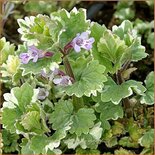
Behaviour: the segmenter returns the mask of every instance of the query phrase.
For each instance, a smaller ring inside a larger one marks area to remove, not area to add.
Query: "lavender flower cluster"
[[[74,49],[77,53],[81,51],[82,48],[86,50],[90,50],[92,47],[92,45],[94,42],[95,41],[93,37],[89,38],[89,32],[83,32],[81,33],[82,34],[78,33],[75,38],[64,47],[64,50],[67,51],[70,49]],[[45,70],[42,70],[41,73],[42,77],[43,77],[49,80],[50,81],[54,81],[52,82],[56,85],[63,86],[67,86],[72,84],[73,80],[70,76],[67,75],[62,71],[57,68],[53,69],[55,70],[50,70],[47,74]],[[55,54],[52,52],[47,52],[39,49],[33,45],[31,46],[29,46],[28,49],[27,53],[21,53],[19,57],[20,57],[22,63],[24,64],[28,64],[30,60],[35,63],[40,59],[44,58],[45,57],[51,57]],[[46,98],[48,95],[49,94],[48,91],[43,88],[38,88],[39,90],[38,99],[42,100]]]

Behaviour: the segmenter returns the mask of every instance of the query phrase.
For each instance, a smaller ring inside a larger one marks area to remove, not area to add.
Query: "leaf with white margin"
[[[34,102],[36,101],[36,97],[38,93],[38,91],[34,90],[28,83],[24,83],[20,88],[18,87],[13,88],[11,89],[11,93],[5,93],[4,96],[5,102],[4,100],[2,111],[2,121],[3,127],[11,131],[11,132],[15,132],[16,129],[15,126],[14,126],[17,120],[20,119],[21,115],[25,112],[26,112],[26,108],[32,101]]]
[[[74,131],[79,137],[82,133],[87,134],[89,133],[89,130],[92,126],[93,128],[94,122],[95,119],[96,121],[96,116],[94,114],[94,110],[90,108],[82,108],[80,109],[79,109],[77,113],[73,115],[72,119],[73,123],[72,125],[71,123],[71,129],[69,130],[71,134],[72,133],[73,135]]]
[[[110,129],[110,125],[108,121],[109,120],[114,119],[112,120],[117,120],[119,118],[123,118],[123,109],[121,105],[116,105],[111,102],[100,102],[95,105],[95,110],[100,113],[101,113],[100,115],[100,119],[102,123],[103,130],[107,129],[108,130]]]
[[[154,139],[154,129],[151,129],[149,130],[145,133],[144,134],[139,140],[138,142],[140,145],[145,147],[148,148],[151,146],[153,147]]]
[[[68,126],[73,123],[72,121],[73,107],[72,102],[70,100],[66,101],[60,100],[62,101],[60,101],[56,104],[54,108],[54,112],[49,116],[49,123],[52,123],[52,127],[55,131],[56,130],[63,128],[66,128],[64,127]]]
[[[122,22],[120,26],[118,26],[114,25],[112,28],[113,33],[120,37],[120,39],[125,41],[125,43],[128,47],[128,49],[131,53],[131,60],[135,62],[136,62],[144,58],[149,54],[145,53],[145,47],[141,45],[141,38],[137,35],[136,30],[133,29],[133,24],[128,20],[126,20]]]
[[[85,32],[88,28],[90,21],[88,20],[86,20],[86,10],[81,8],[78,10],[74,7],[69,13],[66,9],[62,9],[56,12],[53,12],[51,15],[51,19],[54,19],[52,18],[59,20],[59,22],[57,21],[61,26],[62,24],[61,33],[59,33],[59,46],[62,48],[75,38],[78,33],[80,33]],[[52,31],[52,26],[50,29],[51,33]],[[79,24],[76,23],[80,23],[80,27]]]
[[[58,130],[50,137],[45,136],[47,135],[37,135],[32,138],[30,142],[30,147],[34,152],[36,154],[40,154],[40,153],[44,154],[48,152],[50,149],[50,151],[54,151],[60,144],[61,139],[65,138],[66,136],[66,130],[62,129]]]
[[[142,104],[153,105],[154,103],[154,72],[150,72],[147,76],[145,81],[146,89],[147,89],[144,95],[145,96],[142,96],[140,101]]]
[[[121,40],[118,36],[114,34],[109,30],[105,30],[105,31],[97,44],[98,49],[99,50],[95,52],[99,52],[100,58],[101,60],[106,62],[105,65],[109,70],[107,70],[108,72],[113,73],[114,73],[121,68],[122,64],[130,57],[130,53],[127,49],[127,45],[126,47],[124,40]]]
[[[73,72],[75,76],[75,81],[72,85],[65,87],[64,88],[65,93],[70,96],[74,95],[78,97],[83,97],[81,96],[85,95],[89,97],[90,97],[91,94],[95,96],[99,90],[100,91],[101,91],[104,85],[103,83],[107,80],[104,74],[105,68],[102,64],[101,66],[97,60],[95,60],[91,61],[87,59],[81,57],[75,61],[71,61],[70,60],[73,71]]]
[[[99,126],[101,126],[101,122],[99,122],[93,126],[90,130],[88,134],[83,134],[80,136],[79,137],[74,135],[69,138],[66,140],[64,140],[64,142],[68,147],[70,149],[75,149],[76,147],[81,146],[82,149],[90,148],[93,149],[97,148],[98,144],[100,143],[100,139],[102,135],[102,129],[103,131],[102,127]]]
[[[101,94],[101,100],[104,102],[108,102],[110,101],[116,105],[120,103],[121,100],[132,95],[133,93],[134,92],[138,94],[139,95],[144,95],[144,93],[146,90],[146,89],[142,84],[141,82],[133,81],[135,80],[130,80],[121,84],[122,85],[117,85],[110,77],[107,82],[106,81],[105,86]]]
[[[66,128],[67,131],[68,129],[71,134],[76,133],[79,137],[82,133],[86,134],[88,133],[90,128],[94,125],[94,121],[96,118],[94,114],[94,110],[90,108],[83,108],[79,109],[76,113],[73,111],[73,105],[71,101],[72,100],[68,100],[64,101],[62,100],[58,102],[54,108],[54,112],[49,116],[49,123],[52,123],[52,127],[54,130],[63,129],[61,128]]]

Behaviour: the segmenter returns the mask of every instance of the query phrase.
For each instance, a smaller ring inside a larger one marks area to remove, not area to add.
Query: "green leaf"
[[[10,130],[11,133],[15,133],[16,129],[15,127],[16,119],[19,119],[21,115],[21,112],[19,110],[15,109],[3,108],[2,115],[2,120],[3,128],[7,128],[5,129]]]
[[[6,154],[17,151],[18,149],[18,142],[17,141],[19,140],[19,136],[16,134],[12,134],[7,130],[3,129],[2,131],[1,129],[2,135],[2,136],[1,142],[3,142],[3,152]],[[1,145],[2,147],[2,144]]]
[[[11,93],[5,93],[4,96],[5,101],[3,105],[2,121],[5,128],[9,130],[11,130],[11,132],[15,132],[15,128],[14,126],[17,119],[19,119],[19,118],[26,109],[25,109],[27,105],[29,105],[31,101],[33,96],[34,96],[34,93],[32,88],[29,84],[25,83],[20,88],[18,87],[13,88],[11,91]]]
[[[86,144],[87,148],[93,149],[97,149],[98,146],[101,141],[101,139],[100,139],[102,135],[102,132],[103,130],[101,126],[101,122],[100,122],[96,124],[95,124],[92,129],[91,128],[89,134],[85,135],[87,134],[83,134],[81,137],[82,139],[83,137]]]
[[[27,12],[31,12],[40,13],[44,14],[45,13],[49,14],[54,11],[57,10],[57,2],[53,2],[52,5],[50,2],[40,1],[36,2],[32,1],[28,1],[28,2],[24,4],[24,10]]]
[[[45,116],[42,110],[40,110],[39,106],[35,103],[37,99],[38,90],[33,89],[27,82],[20,87],[16,87],[11,90],[11,93],[8,93],[4,94],[4,97],[5,101],[3,105],[2,121],[4,127],[12,132],[17,132],[17,131],[22,133],[25,132],[33,132],[39,133],[48,132],[49,130],[46,125],[45,120]]]
[[[100,151],[99,150],[91,149],[85,149],[77,148],[76,151],[76,155],[87,154],[87,155],[96,154],[100,154]]]
[[[88,134],[89,130],[89,128],[93,127],[94,123],[94,121],[96,118],[94,114],[94,110],[89,108],[83,108],[79,109],[79,110],[75,116],[74,114],[72,119],[73,123],[71,126],[70,133],[74,134],[73,133],[75,132],[79,137],[82,133],[87,134]]]
[[[140,137],[141,137],[143,132],[144,132],[144,130],[138,126],[136,122],[133,121],[133,119],[131,119],[128,121],[127,128],[127,129],[131,138],[134,142],[137,142]]]
[[[135,11],[133,9],[133,1],[119,1],[117,4],[116,8],[116,12],[114,13],[114,17],[119,19],[119,21],[121,21],[127,19],[133,19],[135,15]]]
[[[137,81],[130,80],[121,84],[122,85],[117,85],[110,77],[106,83],[105,81],[105,86],[101,94],[101,100],[104,102],[108,102],[110,101],[117,105],[118,104],[119,104],[122,99],[130,96],[134,93],[133,92],[137,93],[139,95],[143,95],[146,89],[145,88],[142,84],[141,82],[137,82]]]
[[[55,152],[56,150],[53,148],[57,148],[60,144],[60,140],[66,137],[66,132],[63,128],[59,130],[58,130],[50,137],[48,137],[44,135],[37,135],[32,138],[30,143],[30,147],[35,153],[36,154],[40,154],[40,153],[44,154],[48,152],[46,151],[51,151]]]
[[[86,149],[87,147],[83,137],[81,140],[80,138],[74,135],[73,135],[68,138],[64,140],[64,143],[67,145],[68,149],[74,149],[78,147],[79,146],[81,146],[81,148]]]
[[[21,145],[20,143],[21,150],[21,154],[33,154],[34,153],[30,148],[30,141],[29,141],[25,138],[23,138],[22,141]]]
[[[140,145],[145,147],[148,148],[151,146],[153,147],[154,141],[154,129],[151,129],[145,133],[144,134],[139,140],[139,143]]]
[[[146,54],[145,51],[145,47],[141,45],[141,40],[138,36],[137,38],[133,40],[131,45],[129,47],[130,52],[131,50],[132,56],[132,61],[135,62],[136,62],[148,56],[147,52]]]
[[[18,106],[21,111],[23,112],[27,109],[24,108],[31,103],[30,102],[32,101],[32,98],[34,94],[33,88],[27,83],[24,83],[20,88],[18,87],[12,89],[13,94],[16,98],[18,102]]]
[[[11,77],[15,75],[17,72],[18,66],[19,68],[20,61],[18,57],[17,56],[9,55],[7,61],[6,59],[6,63],[3,63],[1,67],[2,67],[1,71],[2,75],[2,77],[7,77],[7,76]]]
[[[150,46],[153,50],[154,48],[154,32],[153,32],[149,34],[147,39],[147,43],[151,45]]]
[[[98,49],[98,42],[99,42],[101,37],[103,37],[104,32],[107,30],[105,26],[103,25],[101,26],[100,24],[92,22],[91,25],[91,29],[90,27],[91,32],[91,36],[94,37],[95,41],[93,44],[92,51],[93,56],[95,60],[98,60],[100,64],[104,65],[106,68],[107,73],[108,71],[112,70],[113,66],[112,66],[110,61],[102,57],[101,54]]]
[[[4,63],[5,63],[8,58],[9,55],[14,55],[15,53],[15,46],[14,45],[9,43],[9,41],[8,43],[4,37],[0,39],[0,66]]]
[[[49,143],[50,144],[46,145],[46,151],[48,149],[52,151],[54,151],[54,148],[57,148],[60,144],[61,140],[65,138],[66,136],[66,130],[67,129],[63,128],[59,130],[58,130],[50,137],[49,138]]]
[[[50,115],[49,120],[50,123],[53,123],[52,126],[53,129],[56,130],[69,126],[72,122],[73,106],[71,101],[70,100],[66,101],[61,100],[61,101],[58,102],[54,108],[54,112]]]
[[[122,147],[127,147],[132,148],[130,147],[134,148],[138,148],[139,146],[136,141],[135,143],[130,137],[122,137],[119,141],[119,145],[124,146]]]
[[[100,143],[100,139],[102,135],[102,127],[99,126],[101,126],[101,122],[100,122],[96,124],[90,129],[90,130],[88,134],[83,134],[80,136],[79,137],[74,135],[70,137],[66,140],[64,140],[64,142],[68,147],[70,149],[74,149],[78,147],[79,146],[81,146],[82,149],[90,148],[91,149],[95,149],[97,148],[99,143]]]
[[[45,148],[46,146],[47,144],[48,146],[49,141],[48,137],[44,135],[38,135],[34,136],[31,140],[30,145],[30,149],[34,151],[34,154],[41,154],[39,153],[45,154],[46,152]]]
[[[76,132],[75,133],[80,136],[83,133],[87,134],[89,132],[89,128],[91,128],[94,124],[94,122],[93,122],[96,118],[94,114],[94,113],[93,109],[90,109],[82,108],[74,114],[73,111],[73,106],[71,101],[66,101],[60,100],[56,105],[54,109],[54,112],[50,115],[49,122],[52,123],[53,123],[52,126],[54,130],[56,130],[64,128],[72,133]]]
[[[106,80],[106,78],[103,74],[105,70],[105,67],[99,64],[99,62],[95,60],[93,61],[89,61],[85,59],[81,58],[80,58],[75,61],[71,61],[71,63],[75,77],[76,82],[71,85],[64,88],[65,93],[70,96],[71,96],[74,94],[78,97],[83,97],[81,96],[85,95],[89,97],[90,97],[91,94],[96,95],[97,91],[101,91],[101,90],[103,86],[103,82],[107,81]]]
[[[135,15],[135,11],[133,10],[130,9],[132,8],[123,8],[118,11],[116,11],[114,15],[116,19],[117,18],[121,20],[121,21],[124,20],[129,19],[133,19]]]
[[[129,57],[128,55],[130,54],[127,49],[127,46],[126,46],[124,41],[120,39],[117,35],[113,34],[112,33],[111,31],[107,30],[106,30],[97,45],[98,49],[99,53],[100,51],[100,56],[102,59],[102,61],[106,61],[107,65],[105,66],[111,70],[107,70],[111,73],[114,73],[121,68],[121,67],[125,60]]]
[[[29,73],[37,74],[40,73],[43,68],[45,68],[50,67],[50,66],[52,62],[61,63],[62,59],[61,60],[62,54],[59,52],[55,53],[52,57],[48,58],[44,58],[40,59],[35,63],[31,61],[27,64],[21,64],[20,68],[23,69],[23,73],[22,74],[23,76]]]
[[[116,150],[114,151],[115,155],[133,155],[136,154],[132,152],[132,151],[121,148],[118,150]]]
[[[56,24],[54,20],[53,22],[48,16],[39,14],[35,18],[34,16],[26,17],[24,18],[26,19],[18,19],[17,21],[19,25],[20,29],[19,27],[18,31],[22,36],[21,35],[21,40],[25,41],[29,44],[27,45],[36,45],[40,44],[44,47],[48,48],[52,46],[53,44],[52,36],[50,35],[49,28],[52,24]]]
[[[118,105],[115,105],[111,102],[100,102],[95,105],[95,110],[100,113],[101,113],[100,115],[100,119],[102,123],[102,126],[104,130],[106,129],[110,129],[110,125],[108,121],[109,120],[114,119],[112,120],[117,120],[119,118],[123,118],[123,110],[122,106]]]
[[[111,148],[117,145],[118,144],[117,139],[117,137],[111,137],[111,138],[105,141],[104,141],[107,147],[110,148]]]
[[[135,30],[134,31],[133,26],[131,22],[127,20],[126,20],[122,22],[120,26],[113,26],[112,29],[113,33],[120,37],[120,39],[125,41],[125,43],[128,47],[128,51],[130,52],[131,56],[131,58],[130,59],[135,62],[136,62],[144,58],[149,54],[145,53],[145,47],[141,45],[141,38],[137,36],[137,34]]]
[[[146,88],[147,89],[144,96],[141,97],[141,103],[144,104],[153,105],[154,103],[154,72],[150,72],[146,78],[145,82]]]
[[[111,129],[112,129],[112,134],[115,135],[119,135],[124,133],[125,131],[124,125],[117,121],[115,121],[114,124]]]
[[[88,19],[87,21],[86,18],[86,11],[85,9],[81,9],[77,10],[76,8],[73,8],[70,13],[68,12],[64,9],[62,9],[57,12],[52,13],[51,16],[59,18],[59,21],[63,26],[59,35],[59,46],[62,48],[70,42],[74,38],[75,38],[78,33],[80,33],[84,32],[88,29],[89,23]],[[52,28],[51,26],[51,31],[53,31]],[[80,23],[80,27],[79,24],[76,23]]]
[[[22,119],[21,122],[21,123],[26,130],[31,131],[36,131],[36,133],[40,133],[41,128],[40,119],[40,113],[36,111],[32,111],[30,112],[29,112],[24,115],[23,115],[21,119]]]

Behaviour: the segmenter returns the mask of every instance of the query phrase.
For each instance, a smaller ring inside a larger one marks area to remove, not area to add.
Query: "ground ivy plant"
[[[140,146],[144,147],[143,152],[151,152],[153,138],[152,140],[153,130],[151,127],[144,128],[140,127],[135,123],[133,110],[136,99],[136,106],[152,105],[154,103],[153,90],[153,71],[148,75],[144,83],[127,78],[135,69],[129,66],[131,62],[137,62],[148,55],[145,51],[145,47],[141,45],[141,39],[134,30],[131,22],[127,20],[123,21],[120,26],[113,26],[111,31],[104,26],[86,19],[86,10],[74,8],[72,11],[68,12],[64,9],[51,13],[50,17],[45,15],[40,14],[36,16],[25,17],[24,19],[18,19],[19,28],[18,31],[21,35],[22,44],[17,49],[3,38],[0,40],[1,64],[1,68],[2,80],[11,91],[4,94],[4,101],[2,111],[3,139],[8,136],[12,140],[12,144],[6,143],[4,152],[8,152],[7,145],[12,145],[11,149],[15,149],[21,154],[57,154],[66,153],[66,150],[72,149],[77,154],[85,153],[96,154],[100,153],[98,146],[103,143],[109,148],[116,145],[120,145],[120,149],[115,151],[116,154],[123,153],[131,153],[121,147],[135,147]],[[120,135],[124,135],[124,137],[118,138]],[[17,147],[17,139],[20,143]],[[16,137],[13,141],[11,137]]]

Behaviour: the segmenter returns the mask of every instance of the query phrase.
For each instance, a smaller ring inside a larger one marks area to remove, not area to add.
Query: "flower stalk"
[[[75,81],[75,77],[72,70],[71,66],[67,57],[67,56],[66,54],[63,58],[63,62],[65,67],[66,72],[72,79],[72,83],[76,82]],[[83,97],[79,98],[74,95],[73,94],[72,100],[73,98],[73,104],[75,111],[77,111],[81,108],[84,107],[83,98],[81,98]]]

